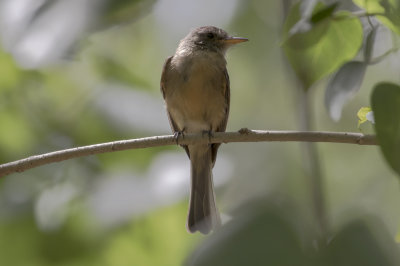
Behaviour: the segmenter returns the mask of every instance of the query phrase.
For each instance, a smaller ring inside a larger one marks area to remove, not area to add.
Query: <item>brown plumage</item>
[[[225,132],[229,113],[230,95],[229,78],[226,68],[225,52],[232,45],[240,42],[247,41],[247,39],[231,37],[224,31],[215,27],[208,26],[198,28],[190,32],[180,43],[174,56],[169,57],[164,64],[161,80],[161,90],[164,98],[171,127],[174,133],[180,133]],[[196,144],[192,145],[182,145],[191,161],[191,190],[187,226],[189,232],[199,231],[206,234],[220,225],[220,217],[215,202],[212,175],[212,169],[215,163],[218,149],[221,144]]]

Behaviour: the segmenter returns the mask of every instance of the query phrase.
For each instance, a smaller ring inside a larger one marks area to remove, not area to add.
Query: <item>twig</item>
[[[361,10],[362,11],[358,11],[352,12],[352,15],[356,17],[363,17],[380,16],[385,16],[385,13],[381,12],[377,12],[369,13],[365,11]]]
[[[385,59],[386,57],[392,53],[396,53],[399,49],[400,51],[400,47],[394,47],[388,50],[384,53],[382,55],[378,56],[377,57],[370,60],[369,64],[371,65],[379,63]]]
[[[332,132],[271,131],[242,129],[237,132],[215,133],[210,137],[204,134],[185,134],[183,137],[179,136],[177,141],[173,135],[168,135],[126,140],[115,141],[111,142],[91,145],[61,150],[34,156],[0,165],[0,177],[16,172],[20,172],[43,165],[75,158],[104,153],[133,149],[137,149],[179,144],[184,145],[203,142],[208,143],[252,142],[268,142],[277,141],[286,142],[290,141],[311,142],[330,142],[354,144],[365,145],[376,145],[376,138],[372,135],[365,135],[358,133]]]

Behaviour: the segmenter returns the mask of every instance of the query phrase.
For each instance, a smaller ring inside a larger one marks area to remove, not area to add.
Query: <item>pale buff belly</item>
[[[206,131],[210,130],[215,131],[223,120],[226,114],[226,100],[224,94],[223,82],[222,81],[223,73],[219,71],[194,71],[191,76],[187,81],[177,82],[178,85],[166,99],[168,109],[170,114],[180,130],[189,133]]]

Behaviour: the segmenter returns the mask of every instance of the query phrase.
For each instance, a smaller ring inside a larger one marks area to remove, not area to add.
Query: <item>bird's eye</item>
[[[214,38],[214,34],[210,32],[210,33],[207,34],[207,36],[209,39],[213,39]]]

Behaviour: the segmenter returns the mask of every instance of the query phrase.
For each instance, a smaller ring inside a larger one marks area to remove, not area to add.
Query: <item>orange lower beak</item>
[[[248,41],[248,39],[247,38],[235,37],[229,37],[225,39],[222,41],[228,44],[235,44]]]

